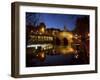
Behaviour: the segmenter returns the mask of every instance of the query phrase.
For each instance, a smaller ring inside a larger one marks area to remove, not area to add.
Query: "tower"
[[[62,31],[67,31],[67,28],[64,24],[64,30]]]

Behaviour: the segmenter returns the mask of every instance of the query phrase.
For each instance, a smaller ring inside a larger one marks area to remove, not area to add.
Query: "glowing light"
[[[71,34],[70,33],[68,37],[70,38],[73,38],[73,35]]]
[[[87,33],[88,37],[90,36],[89,32],[88,35]]]
[[[33,33],[33,30],[31,30],[31,33]]]
[[[63,46],[59,47],[56,49],[56,51],[66,55],[66,54],[70,54],[74,52],[74,49],[71,47],[61,47]]]
[[[41,53],[41,57],[44,58],[45,57],[44,53]]]
[[[76,56],[75,54],[75,58],[78,59],[79,57],[78,53]]]
[[[45,28],[43,27],[39,30],[43,33],[45,32]]]
[[[77,39],[79,38],[75,36],[74,38]]]
[[[69,52],[73,52],[75,50],[73,48],[69,48]]]
[[[68,32],[62,32],[59,34],[63,37],[69,38],[73,38],[73,37],[72,33]]]

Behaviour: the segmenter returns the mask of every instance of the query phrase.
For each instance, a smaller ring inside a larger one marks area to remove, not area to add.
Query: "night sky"
[[[75,15],[67,14],[58,14],[44,13],[31,13],[27,12],[26,15],[26,24],[27,24],[31,23],[31,25],[33,21],[34,23],[34,19],[37,19],[38,22],[36,23],[38,24],[42,22],[44,22],[47,28],[57,28],[63,30],[64,26],[66,26],[66,28],[70,31],[74,30],[76,26],[76,22],[77,18],[81,17],[79,18],[84,17],[89,15],[77,15],[73,14]]]

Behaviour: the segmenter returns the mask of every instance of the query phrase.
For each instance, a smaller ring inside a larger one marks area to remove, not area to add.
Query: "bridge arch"
[[[73,34],[71,32],[61,31],[63,32],[59,32],[56,36],[56,38],[58,42],[56,43],[60,42],[61,45],[71,46],[72,42],[73,42],[72,37],[73,39]]]

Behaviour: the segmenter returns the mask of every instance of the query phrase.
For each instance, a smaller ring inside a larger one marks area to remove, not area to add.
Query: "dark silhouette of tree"
[[[74,31],[76,33],[80,35],[81,35],[81,44],[80,45],[82,46],[79,46],[80,49],[77,48],[78,52],[79,51],[78,55],[79,53],[79,61],[83,63],[87,63],[85,64],[89,63],[89,56],[87,56],[88,52],[87,54],[87,48],[86,50],[87,45],[86,34],[89,33],[89,25],[90,27],[89,20],[89,16],[84,16],[86,17],[78,18],[76,21],[76,27]]]
[[[40,15],[36,13],[26,13],[26,25],[29,25],[36,26],[40,23],[39,22]]]
[[[86,17],[78,18],[76,21],[76,27],[74,31],[75,32],[79,34],[83,35],[87,32],[89,32],[89,16],[84,16]]]
[[[41,22],[39,25],[39,27],[43,27],[46,28],[46,26],[44,22]]]

